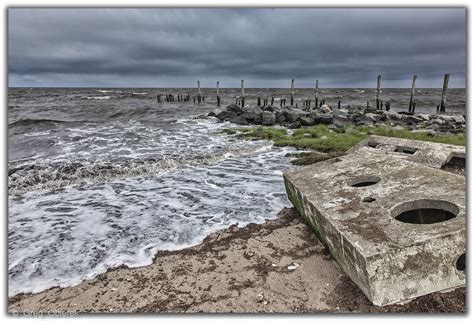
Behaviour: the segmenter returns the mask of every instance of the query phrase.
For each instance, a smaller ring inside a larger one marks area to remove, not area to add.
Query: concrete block
[[[465,269],[466,220],[465,197],[465,177],[436,169],[444,161],[435,154],[432,160],[426,158],[435,152],[428,152],[428,144],[448,158],[451,150],[425,143],[405,141],[407,147],[418,146],[415,154],[400,155],[387,146],[388,152],[384,151],[384,145],[397,145],[401,142],[377,137],[377,141],[383,144],[379,149],[367,146],[367,142],[353,149],[353,152],[340,157],[301,168],[284,174],[285,186],[290,200],[347,275],[354,281],[373,304],[380,306],[401,302],[433,292],[464,286],[466,282]],[[463,152],[454,148],[452,152]]]
[[[382,152],[392,157],[409,161],[436,168],[440,168],[454,157],[463,158],[465,159],[466,155],[464,146],[460,146],[430,142],[418,141],[406,139],[379,136],[375,135],[371,135],[365,140],[348,150],[346,154],[361,153],[366,153],[370,154],[374,151]]]

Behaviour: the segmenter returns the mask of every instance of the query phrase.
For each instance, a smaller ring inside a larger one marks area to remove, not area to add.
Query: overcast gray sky
[[[418,75],[417,87],[442,87],[443,73],[451,73],[450,87],[464,87],[466,63],[465,9],[363,9],[150,9],[40,9],[14,8],[8,10],[8,48],[9,86],[24,86],[147,87],[194,87],[198,78],[204,87],[215,87],[215,81],[220,80],[221,87],[239,87],[241,79],[246,79],[246,87],[288,87],[290,78],[295,78],[298,87],[312,87],[318,78],[322,87],[373,87],[378,74],[382,75],[383,87],[410,87],[413,73]]]

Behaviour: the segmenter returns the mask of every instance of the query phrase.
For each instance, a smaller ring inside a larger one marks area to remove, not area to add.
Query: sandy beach
[[[104,312],[117,313],[140,312],[164,312],[173,313],[194,312],[243,313],[276,312],[284,313],[303,312],[465,312],[465,287],[445,293],[434,293],[401,305],[376,307],[371,304],[353,282],[348,279],[294,209],[283,209],[276,218],[260,225],[250,224],[243,228],[231,227],[208,236],[202,244],[183,250],[158,253],[153,264],[139,268],[118,267],[92,280],[83,281],[80,285],[66,288],[53,288],[37,294],[21,294],[9,299],[8,313],[57,312]]]

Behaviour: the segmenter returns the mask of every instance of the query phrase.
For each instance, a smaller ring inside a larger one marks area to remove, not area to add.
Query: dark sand
[[[406,304],[383,307],[374,307],[353,282],[345,275],[294,209],[283,209],[276,220],[267,221],[264,225],[251,224],[243,228],[232,227],[212,234],[201,244],[184,250],[159,252],[153,264],[142,268],[115,268],[94,279],[82,282],[79,286],[64,288],[53,288],[38,294],[18,295],[9,299],[8,312],[56,311],[99,312],[232,312],[236,313],[275,312],[465,312],[465,287],[446,293],[437,293],[418,298]],[[297,268],[290,271],[289,265]]]

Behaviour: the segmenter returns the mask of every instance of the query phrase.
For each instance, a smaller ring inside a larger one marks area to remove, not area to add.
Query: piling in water
[[[241,106],[243,107],[245,106],[244,91],[244,80],[241,80]]]
[[[409,106],[409,113],[414,113],[414,99],[416,84],[417,75],[414,75],[413,77],[411,91]]]
[[[447,93],[449,78],[449,74],[445,74],[444,77],[444,78],[441,103],[438,111],[444,113],[446,110],[446,103]]]
[[[294,85],[295,81],[296,80],[292,79],[291,84],[290,99],[290,103],[292,107],[294,103]]]
[[[380,99],[380,95],[381,79],[381,75],[378,75],[377,80],[376,98],[376,107],[377,109],[381,109]]]

